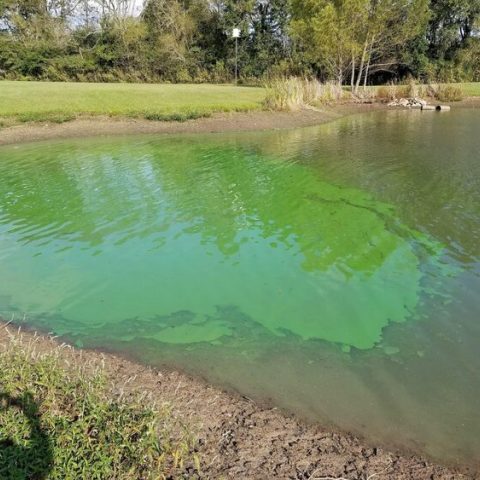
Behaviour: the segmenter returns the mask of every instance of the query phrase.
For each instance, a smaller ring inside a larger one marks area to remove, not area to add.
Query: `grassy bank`
[[[151,120],[183,120],[208,116],[216,112],[246,111],[260,109],[264,95],[264,90],[260,88],[238,87],[222,85],[121,84],[69,83],[0,81],[0,117],[18,122],[35,121],[51,121],[59,123],[73,119],[83,115],[101,115],[145,118]]]
[[[476,82],[478,83],[466,83],[460,84],[460,86],[465,95],[469,97],[480,97],[480,83]]]
[[[176,427],[167,408],[155,409],[153,403],[135,395],[124,396],[120,390],[113,392],[99,367],[83,361],[73,354],[68,358],[61,347],[56,347],[48,353],[42,353],[36,340],[25,341],[12,336],[12,340],[0,354],[0,478],[5,480],[34,479],[67,479],[82,478],[107,480],[176,478],[189,463],[194,466],[199,462],[190,452],[193,444],[189,433]]]
[[[303,109],[306,105],[322,106],[336,103],[338,99],[344,103],[350,100],[351,96],[347,87],[342,90],[331,84],[322,85],[317,82],[298,79],[270,82],[267,88],[237,87],[226,85],[151,84],[62,83],[48,82],[32,82],[0,81],[0,128],[28,122],[37,122],[64,123],[77,118],[96,116],[171,121],[182,121],[210,116],[214,113],[223,112],[246,112],[264,109],[279,110]],[[398,86],[368,87],[367,94],[373,100],[383,101],[386,93],[396,90],[400,96],[409,96],[409,85]],[[467,83],[454,85],[462,97],[480,97],[480,83]],[[417,90],[427,87],[418,86]]]

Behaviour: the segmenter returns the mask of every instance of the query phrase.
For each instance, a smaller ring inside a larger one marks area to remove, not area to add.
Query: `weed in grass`
[[[171,121],[184,122],[190,120],[201,118],[205,118],[211,116],[211,112],[181,112],[171,113],[151,112],[147,112],[142,115],[146,120],[157,121]]]
[[[40,354],[36,352],[34,344],[25,345],[12,337],[12,344],[0,354],[0,479],[13,480],[29,478],[48,480],[83,478],[108,480],[139,479],[158,479],[179,476],[187,465],[198,468],[199,461],[191,453],[195,442],[188,428],[172,424],[172,417],[168,410],[157,411],[135,396],[125,399],[113,395],[102,372],[97,370],[87,372],[85,365],[77,358],[78,366],[66,366],[62,361],[58,349],[52,353]]]
[[[28,112],[17,115],[17,120],[22,123],[33,122],[46,122],[55,123],[59,124],[74,120],[77,115],[60,112]]]

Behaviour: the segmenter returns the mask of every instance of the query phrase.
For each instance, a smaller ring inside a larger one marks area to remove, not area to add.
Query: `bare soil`
[[[113,391],[127,393],[134,391],[144,394],[160,403],[166,402],[172,406],[174,415],[193,429],[198,437],[196,450],[201,459],[202,469],[201,475],[186,470],[184,478],[231,479],[372,480],[443,480],[480,479],[479,474],[471,470],[437,465],[415,455],[390,451],[379,445],[372,445],[352,435],[332,431],[319,425],[309,425],[274,408],[265,408],[242,396],[226,392],[179,372],[154,369],[111,354],[86,350],[79,350],[69,347],[61,350],[67,364],[77,362],[90,365],[94,368],[102,367],[112,384]],[[59,346],[59,341],[33,332],[21,332],[11,325],[1,324],[0,329],[0,351],[14,339],[24,342],[35,342],[35,349],[47,352]]]

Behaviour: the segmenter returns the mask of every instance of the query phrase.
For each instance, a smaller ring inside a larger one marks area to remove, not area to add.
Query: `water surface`
[[[453,462],[480,464],[479,378],[480,302],[477,296],[480,285],[480,112],[462,109],[445,115],[414,112],[384,112],[352,117],[317,127],[278,132],[62,141],[0,148],[0,313],[62,336],[79,345],[120,351],[151,364],[177,366],[258,399],[267,399],[304,417],[363,434],[372,441],[380,441]]]

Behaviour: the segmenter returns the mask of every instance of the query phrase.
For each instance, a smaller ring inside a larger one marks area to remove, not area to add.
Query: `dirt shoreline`
[[[365,104],[357,103],[345,103],[327,106],[319,110],[308,109],[294,112],[257,111],[247,112],[219,113],[207,118],[203,118],[181,122],[153,121],[120,117],[116,118],[107,116],[83,117],[62,124],[48,123],[32,123],[22,124],[0,128],[0,145],[23,143],[46,140],[120,135],[151,134],[212,133],[285,129],[318,125],[332,121],[349,115],[387,109],[387,105],[380,103]],[[458,108],[480,108],[480,97],[472,97],[451,105]]]
[[[194,429],[198,437],[197,448],[202,461],[202,473],[200,478],[212,479],[233,478],[237,479],[362,480],[374,479],[383,480],[441,480],[480,479],[480,473],[468,468],[441,466],[418,456],[384,449],[380,446],[372,445],[350,434],[334,432],[319,425],[307,424],[274,408],[262,407],[246,397],[216,388],[201,380],[176,371],[152,368],[126,359],[118,355],[92,350],[79,350],[72,347],[60,351],[66,362],[77,362],[103,368],[114,389],[140,392],[160,403],[170,404],[176,417]],[[61,345],[60,340],[0,322],[0,352],[12,341],[35,342],[36,351],[47,352]],[[198,478],[187,473],[185,478]]]
[[[294,112],[281,112],[261,111],[226,113],[218,113],[208,117],[183,122],[167,121],[153,121],[121,117],[116,118],[103,116],[83,117],[62,124],[46,123],[31,123],[12,126],[0,129],[0,145],[55,139],[101,136],[142,134],[218,133],[223,132],[251,131],[271,129],[281,129],[310,126],[328,122],[353,113],[365,112],[382,108],[382,105],[361,105],[345,104],[318,110],[305,110]]]

